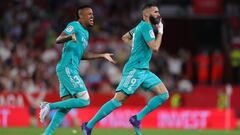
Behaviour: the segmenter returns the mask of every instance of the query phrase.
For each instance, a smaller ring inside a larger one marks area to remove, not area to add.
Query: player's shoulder
[[[141,24],[142,28],[152,27],[151,24],[148,23],[144,21],[141,22],[142,26]]]
[[[137,26],[140,31],[145,31],[153,28],[152,27],[149,23],[148,23],[142,20]]]
[[[68,27],[69,25],[73,26],[77,26],[78,24],[78,22],[76,21],[72,21],[68,23]]]

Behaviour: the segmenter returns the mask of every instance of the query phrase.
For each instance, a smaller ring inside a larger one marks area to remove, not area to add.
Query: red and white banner
[[[229,110],[209,109],[157,109],[143,119],[141,126],[144,128],[153,128],[176,129],[225,129],[226,127],[229,129],[235,129],[237,126],[237,118],[234,111]],[[134,115],[138,113],[141,108],[119,108],[99,122],[96,126],[100,128],[130,128],[131,126],[128,121],[129,117]],[[99,108],[87,108],[85,109],[80,109],[78,115],[82,122],[89,121],[94,115]]]
[[[30,125],[30,116],[29,112],[27,108],[17,107],[0,107],[0,127],[29,127]]]
[[[227,110],[209,109],[205,110],[199,109],[181,109],[177,110],[171,109],[159,109],[155,111],[154,111],[143,119],[142,122],[141,126],[144,128],[153,128],[176,129],[225,129],[226,127],[230,129],[235,129],[237,126],[237,118],[233,111]],[[103,128],[127,128],[131,127],[128,121],[129,117],[136,114],[141,110],[139,109],[123,108],[115,111],[108,116],[97,124],[98,127]],[[80,114],[80,116],[86,116],[86,121],[90,120],[89,119],[89,115],[93,114],[92,113],[92,109],[91,111],[87,110],[82,110]]]
[[[19,92],[14,92],[16,93],[12,92],[13,93],[8,92],[10,93],[0,93],[0,106],[16,107],[22,107],[26,106],[27,102],[23,94]]]
[[[225,129],[226,127],[229,129],[233,129],[237,128],[237,118],[234,112],[230,110],[208,109],[157,109],[143,119],[141,124],[142,128],[148,128],[181,129]],[[30,116],[29,112],[27,108],[13,107],[0,107],[0,127],[30,127]],[[134,115],[138,113],[141,108],[133,108],[123,107],[116,110],[102,120],[97,123],[96,127],[101,128],[132,128],[128,121],[129,117]],[[67,115],[65,120],[64,120],[62,125],[68,127],[72,126],[74,120],[78,119],[78,126],[83,122],[89,121],[95,114],[99,108],[91,107],[80,109],[75,109]],[[36,117],[38,119],[39,110],[37,110]],[[48,117],[51,118],[52,116]]]

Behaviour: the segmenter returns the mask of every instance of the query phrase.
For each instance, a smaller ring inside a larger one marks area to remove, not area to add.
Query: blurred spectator
[[[217,108],[221,109],[225,109],[227,107],[226,102],[227,97],[224,91],[225,90],[219,90],[218,94],[217,103]]]
[[[182,68],[182,72],[183,72],[182,74],[189,80],[193,80],[193,57],[190,51],[188,50],[181,49],[180,51],[179,49],[179,53],[181,56],[183,61]]]
[[[53,62],[53,61],[58,59],[58,55],[55,49],[47,49],[42,53],[41,58],[44,63],[48,64],[52,62]]]
[[[204,51],[200,52],[200,53],[196,55],[196,61],[197,69],[197,73],[198,83],[202,85],[206,85],[209,79],[209,75],[210,59],[208,53],[205,51]]]
[[[84,78],[86,82],[90,87],[90,90],[97,90],[99,88],[100,84],[103,80],[104,79],[102,75],[100,74],[99,73],[96,68],[93,67],[95,66],[90,66],[89,69],[88,69],[86,74],[87,74],[85,78]]]
[[[9,44],[8,44],[0,39],[0,58],[3,62],[4,61],[8,60],[11,56],[11,52]]]
[[[232,32],[231,39],[231,46],[236,48],[240,48],[240,25],[238,28],[233,30]]]
[[[231,82],[235,84],[239,84],[240,82],[240,18],[239,14],[240,8],[233,3],[229,3],[227,7],[227,11],[229,14],[229,20],[230,44],[230,53],[229,51],[230,57],[231,69],[232,73],[232,77]]]
[[[170,58],[169,56],[167,60],[168,64],[168,67],[169,73],[173,76],[174,80],[175,81],[176,81],[178,77],[182,74],[182,66],[183,62],[179,56],[175,55],[170,55]]]
[[[236,85],[238,83],[239,85],[240,81],[240,49],[234,48],[233,48],[230,55],[231,57],[231,63],[233,75],[233,81]]]
[[[221,84],[223,77],[224,60],[223,55],[219,50],[214,50],[212,55],[211,56],[211,83],[214,84]]]
[[[110,81],[110,83],[116,87],[119,83],[121,79],[121,72],[117,66],[110,63],[104,63],[102,66],[103,70],[102,68],[103,72],[105,72],[107,77]]]
[[[191,81],[185,76],[181,76],[177,82],[177,90],[180,92],[185,93],[183,92],[188,92],[188,93],[192,92],[193,88],[193,85]]]
[[[181,95],[178,93],[174,93],[171,97],[171,108],[174,108],[175,109],[181,106]]]

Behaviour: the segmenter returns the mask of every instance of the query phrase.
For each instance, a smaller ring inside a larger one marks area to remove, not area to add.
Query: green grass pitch
[[[142,132],[143,135],[240,135],[240,130],[229,131],[219,130],[169,130],[151,129],[143,129]],[[0,135],[41,135],[43,131],[43,129],[39,128],[0,128]],[[92,135],[135,135],[133,129],[94,129],[92,133]],[[58,128],[54,133],[53,135],[82,135],[81,130],[78,128]]]

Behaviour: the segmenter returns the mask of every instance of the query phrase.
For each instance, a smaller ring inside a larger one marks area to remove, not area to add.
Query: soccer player
[[[60,96],[63,101],[52,103],[42,102],[40,106],[40,121],[43,123],[46,117],[50,110],[57,109],[57,111],[53,117],[50,123],[46,129],[43,135],[51,135],[55,129],[59,126],[62,121],[67,113],[73,108],[84,108],[90,104],[89,95],[86,87],[82,79],[79,75],[78,72],[80,61],[82,59],[87,60],[92,59],[103,58],[115,64],[115,61],[111,57],[112,54],[108,53],[99,54],[95,54],[85,53],[85,50],[88,45],[88,41],[89,37],[88,28],[92,27],[94,23],[93,11],[91,7],[87,5],[85,5],[78,8],[76,13],[77,15],[77,21],[70,22],[64,30],[56,40],[56,43],[64,43],[64,47],[63,47],[61,59],[56,67],[56,71],[58,79],[60,83]]]
[[[95,124],[116,109],[121,106],[124,101],[135,92],[138,87],[141,87],[156,94],[138,114],[133,116],[129,120],[134,128],[137,135],[141,135],[140,128],[140,124],[142,119],[148,114],[154,110],[158,107],[169,98],[169,94],[167,89],[161,80],[153,73],[149,69],[149,62],[151,58],[153,51],[157,53],[161,44],[163,32],[163,26],[160,15],[158,7],[154,4],[146,4],[142,10],[142,15],[143,19],[135,28],[123,35],[122,39],[125,43],[130,44],[132,48],[130,57],[127,63],[125,64],[122,75],[122,79],[116,90],[115,96],[109,101],[103,105],[100,109],[90,121],[82,124],[82,130],[84,135],[91,135],[91,132]],[[156,38],[152,26],[156,26],[158,30]]]

